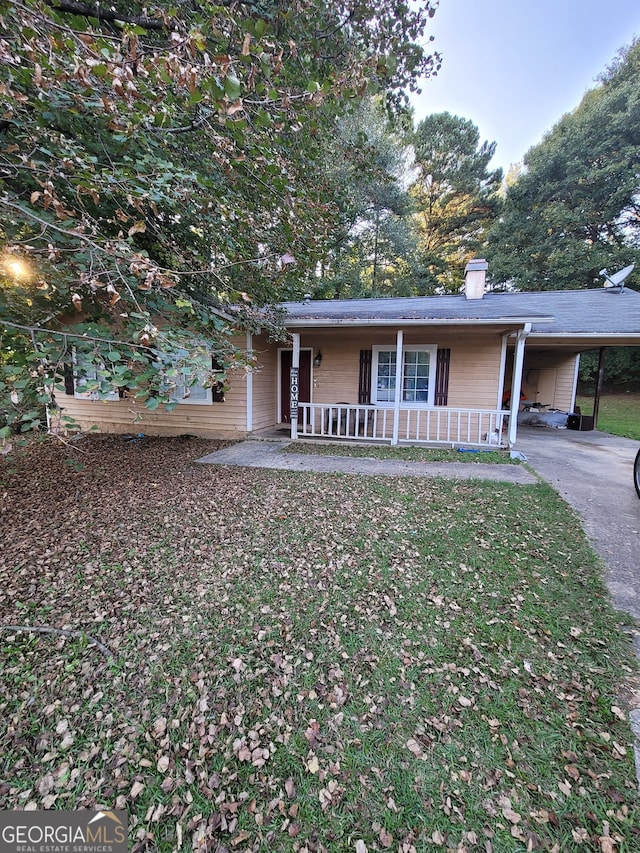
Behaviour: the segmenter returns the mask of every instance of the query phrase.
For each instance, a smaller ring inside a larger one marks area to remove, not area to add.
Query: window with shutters
[[[89,355],[74,351],[73,356],[72,374],[73,378],[73,395],[78,399],[117,401],[120,393],[116,389],[104,390],[104,380],[107,375],[104,363],[97,361]],[[65,381],[65,391],[69,393],[66,379]]]
[[[172,402],[183,403],[194,405],[207,405],[213,403],[213,395],[211,387],[205,387],[197,382],[191,385],[189,384],[192,378],[190,368],[176,368],[175,375],[171,377],[167,390],[169,398]]]
[[[403,347],[402,359],[400,399],[402,404],[409,406],[433,406],[435,395],[436,354],[438,347],[431,345],[411,345]],[[397,352],[395,348],[376,346],[373,350],[371,392],[371,403],[381,405],[393,404],[396,392],[397,368]]]
[[[90,356],[73,351],[73,363],[64,366],[65,393],[80,399],[118,401],[123,393],[117,389],[103,390],[109,375],[102,362],[97,362]],[[165,367],[163,390],[173,403],[184,403],[194,405],[209,405],[213,403],[225,402],[224,385],[220,382],[208,387],[201,383],[198,375],[195,383],[191,384],[194,370],[177,358],[168,357]],[[223,372],[220,363],[214,358],[212,362],[212,370]]]
[[[225,402],[223,382],[214,383],[213,387],[202,384],[201,379],[206,382],[207,378],[196,373],[196,382],[192,384],[194,375],[193,368],[183,361],[176,359],[166,370],[166,390],[172,402],[183,403],[193,405],[208,405],[219,402]],[[222,371],[222,366],[214,356],[212,362],[212,370],[217,371]]]

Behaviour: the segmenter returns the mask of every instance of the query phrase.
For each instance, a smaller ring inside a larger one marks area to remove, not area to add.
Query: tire
[[[640,498],[640,452],[639,450],[635,458],[634,467],[634,482],[635,488],[639,498]]]

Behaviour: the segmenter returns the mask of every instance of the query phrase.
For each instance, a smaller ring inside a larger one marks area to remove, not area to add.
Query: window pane
[[[192,403],[210,403],[210,389],[206,388],[198,382],[190,386],[189,383],[192,379],[192,372],[188,369],[182,369],[175,380],[176,384],[171,394],[171,399],[179,402]]]
[[[377,400],[380,402],[393,402],[395,395],[396,351],[378,351],[378,358],[377,385]]]
[[[108,380],[109,374],[105,368],[104,364],[89,354],[74,352],[75,367],[74,396],[85,399],[114,401],[119,399],[119,392],[115,389],[103,390],[103,384]]]
[[[429,351],[409,351],[404,353],[403,374],[403,401],[427,403],[429,396]]]

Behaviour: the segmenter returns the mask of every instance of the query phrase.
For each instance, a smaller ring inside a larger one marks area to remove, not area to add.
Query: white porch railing
[[[508,412],[500,410],[435,407],[430,408],[402,406],[398,414],[398,442],[416,442],[432,444],[487,446],[501,447],[507,445],[507,436],[503,429]],[[354,405],[344,403],[328,404],[299,403],[297,432],[299,437],[317,437],[349,439],[363,441],[387,441],[393,444],[394,430],[394,407]]]

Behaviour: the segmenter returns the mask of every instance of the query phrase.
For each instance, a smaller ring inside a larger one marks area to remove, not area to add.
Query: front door
[[[280,398],[281,402],[280,423],[290,423],[291,419],[290,410],[290,371],[292,364],[292,350],[282,350],[280,353],[281,357],[280,368]],[[299,369],[299,402],[310,402],[311,380],[311,350],[300,350]]]

